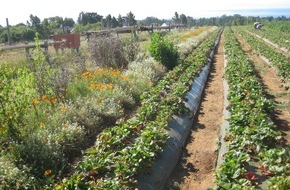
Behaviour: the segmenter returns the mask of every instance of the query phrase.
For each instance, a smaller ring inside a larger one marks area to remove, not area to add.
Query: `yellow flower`
[[[128,81],[128,76],[122,76],[122,80],[126,81],[127,79]]]
[[[61,108],[62,111],[66,111],[66,106],[63,105]]]
[[[46,124],[44,122],[40,122],[40,126],[42,127]]]
[[[89,89],[95,89],[97,87],[93,84],[90,84]]]
[[[48,169],[46,170],[45,170],[44,174],[47,175],[51,174],[52,172],[52,170]]]
[[[68,125],[65,124],[64,127],[66,130],[68,127]]]

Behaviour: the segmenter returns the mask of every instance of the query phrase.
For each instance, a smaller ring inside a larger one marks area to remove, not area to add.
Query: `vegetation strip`
[[[290,30],[289,23],[287,22],[272,22],[270,23],[265,23],[265,26],[263,26],[262,30],[257,30],[255,29],[251,26],[243,26],[243,28],[256,34],[273,42],[289,52],[290,50],[290,44],[289,37],[290,39],[289,30]]]
[[[229,143],[228,152],[224,155],[225,161],[216,172],[216,181],[217,185],[214,189],[256,189],[260,185],[258,179],[257,173],[253,172],[249,163],[254,161],[260,164],[257,169],[268,179],[268,189],[289,189],[290,182],[289,175],[290,170],[289,161],[289,147],[283,147],[280,142],[281,138],[281,133],[277,132],[277,128],[269,118],[268,114],[271,110],[271,103],[264,96],[262,86],[254,74],[252,63],[244,54],[230,29],[226,27],[225,32],[225,52],[228,62],[226,69],[226,78],[229,84],[230,90],[228,99],[231,104],[228,108],[231,115],[229,119],[230,125],[229,132],[225,138]]]
[[[251,32],[246,30],[246,32],[253,36],[254,36],[264,41],[274,47],[280,50],[281,51],[287,53],[290,57],[290,50],[286,50],[288,49],[282,47],[282,48],[276,44],[265,38]]]
[[[289,75],[290,71],[290,62],[289,57],[287,57],[282,54],[277,52],[268,46],[264,43],[252,36],[246,33],[244,30],[241,29],[237,31],[237,32],[241,33],[243,37],[256,52],[263,55],[264,56],[272,62],[277,70],[278,70],[278,73],[281,78],[285,83],[289,83],[290,81]]]

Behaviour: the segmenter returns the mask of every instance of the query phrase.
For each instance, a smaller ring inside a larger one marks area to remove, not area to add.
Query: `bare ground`
[[[222,123],[223,103],[224,96],[223,87],[224,61],[223,42],[224,36],[222,35],[214,59],[207,85],[206,85],[199,112],[193,124],[192,130],[190,133],[178,164],[172,174],[166,189],[176,189],[187,190],[191,189],[198,190],[205,190],[210,187],[214,187],[214,172],[217,156],[216,148],[220,127]]]
[[[267,98],[272,99],[275,103],[274,111],[271,116],[272,120],[281,132],[284,138],[284,142],[289,145],[290,143],[290,89],[286,90],[281,84],[281,81],[279,77],[276,73],[275,70],[262,60],[260,56],[254,52],[248,44],[244,40],[239,34],[238,39],[244,52],[254,64],[257,74],[264,86],[265,90],[267,94]]]

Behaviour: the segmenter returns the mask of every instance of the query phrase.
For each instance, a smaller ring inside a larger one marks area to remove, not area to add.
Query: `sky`
[[[169,19],[173,17],[175,12],[196,18],[216,16],[221,16],[223,12],[221,10],[252,9],[286,8],[290,8],[290,0],[200,0],[196,1],[192,0],[118,0],[45,0],[47,1],[39,0],[7,0],[1,2],[0,17],[0,25],[6,26],[6,18],[9,18],[9,25],[15,25],[19,23],[23,23],[26,24],[30,14],[38,17],[42,20],[46,18],[57,16],[72,18],[76,21],[80,12],[96,12],[100,15],[105,16],[109,14],[117,18],[119,14],[122,16],[126,16],[130,11],[135,15],[135,19],[138,20],[144,19],[149,16],[153,16],[162,19]]]

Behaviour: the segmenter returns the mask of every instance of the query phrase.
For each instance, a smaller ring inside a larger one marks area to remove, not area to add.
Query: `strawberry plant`
[[[231,115],[229,119],[230,127],[226,140],[229,142],[228,151],[225,155],[225,161],[216,172],[216,181],[217,185],[216,189],[256,189],[259,182],[254,171],[248,168],[248,162],[253,161],[255,157],[261,165],[260,170],[268,175],[276,173],[279,176],[287,176],[289,168],[286,163],[289,162],[288,150],[285,148],[277,149],[280,145],[281,134],[271,120],[268,114],[272,108],[272,104],[265,98],[262,86],[256,76],[251,62],[244,54],[235,37],[230,29],[226,27],[225,32],[225,54],[227,59],[226,78],[230,89],[228,99],[230,103],[229,110]],[[242,160],[238,155],[244,155]],[[288,181],[284,177],[282,181]],[[273,182],[274,180],[269,180]]]

